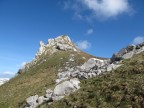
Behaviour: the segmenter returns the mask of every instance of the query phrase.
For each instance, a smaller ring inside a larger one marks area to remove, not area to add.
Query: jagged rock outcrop
[[[45,52],[46,48],[45,44],[41,41],[40,41],[39,45],[40,43],[40,47],[36,55],[37,56],[39,56]]]
[[[143,43],[136,45],[130,45],[127,47],[122,49],[118,52],[113,55],[111,59],[111,63],[112,62],[120,61],[121,60],[130,58],[136,54],[138,54],[142,52],[144,52],[144,41]]]
[[[0,86],[9,81],[9,78],[0,78]]]
[[[54,39],[48,39],[48,44],[44,45],[44,44],[41,40],[40,43],[40,47],[36,55],[36,59],[37,58],[43,54],[43,53],[47,54],[46,53],[50,54],[50,55],[54,53],[58,50],[67,51],[65,50],[77,51],[78,50],[74,44],[72,42],[68,36],[60,36]]]

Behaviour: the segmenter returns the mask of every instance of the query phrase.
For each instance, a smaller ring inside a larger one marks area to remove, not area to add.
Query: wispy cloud
[[[133,44],[139,44],[143,42],[144,42],[144,37],[140,36],[139,36],[135,38],[134,37]]]
[[[82,41],[80,41],[76,42],[77,47],[83,50],[89,49],[91,47],[91,43],[86,40]]]
[[[92,28],[87,30],[87,35],[91,35],[94,31]]]
[[[126,14],[132,13],[132,9],[133,10],[131,6],[130,5],[129,0],[66,0],[64,3],[64,9],[70,9],[74,10],[74,16],[81,16],[80,19],[83,19],[84,18],[89,20],[93,18],[103,19],[107,19],[115,17],[124,13],[128,13]]]

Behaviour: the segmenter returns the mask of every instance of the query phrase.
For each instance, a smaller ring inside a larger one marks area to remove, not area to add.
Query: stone
[[[78,78],[82,79],[86,79],[91,78],[102,73],[107,71],[107,68],[111,61],[109,60],[111,59],[100,60],[102,59],[93,58],[91,58],[81,66],[79,67],[77,67],[79,71],[80,72],[76,72],[78,73]]]
[[[122,59],[127,59],[133,57],[133,55],[136,53],[133,51],[131,51],[127,53],[122,56]]]
[[[122,56],[127,53],[127,52],[126,48],[121,49],[118,53],[113,54],[112,58],[111,59],[112,62],[117,61],[118,61],[122,60]]]
[[[107,71],[111,71],[116,69],[122,65],[123,64],[109,64],[107,67]]]
[[[65,81],[60,84],[57,85],[54,90],[52,98],[54,100],[59,100],[63,98],[64,96],[68,95],[73,92],[79,89],[80,88],[79,85],[80,81],[77,79],[75,78],[68,81]]]
[[[81,66],[79,68],[80,71],[83,71],[89,73],[90,70],[96,70],[100,68],[101,68],[107,64],[108,64],[107,61],[108,60],[103,60],[95,58],[91,58]]]
[[[80,71],[76,70],[72,72],[71,73],[71,77],[77,77],[78,75],[79,72],[80,74]]]
[[[89,70],[96,66],[96,63],[94,58],[92,58],[90,59],[86,62],[80,67],[80,71]]]
[[[55,80],[56,84],[58,84],[63,81],[68,79],[68,77],[63,78],[57,79]]]
[[[47,89],[46,92],[45,97],[49,99],[51,99],[53,92],[53,90],[49,89]]]
[[[54,48],[58,49],[59,50],[64,50],[62,51],[71,50],[76,51],[77,50],[74,45],[73,43],[72,45],[72,42],[68,36],[60,36],[54,39],[50,39],[48,40],[48,44],[45,46],[49,47],[56,46]]]
[[[144,52],[144,46],[143,46],[134,53],[138,54],[142,52]]]
[[[40,96],[37,101],[38,101],[38,103],[39,105],[43,103],[44,101],[44,96]]]
[[[34,108],[38,106],[38,101],[37,103],[38,99],[38,95],[34,95],[36,96],[31,96],[28,98],[26,100],[27,105],[31,108],[31,107]]]
[[[72,83],[76,90],[81,88],[80,87],[80,85],[79,87],[80,81],[76,78],[72,78],[74,79],[70,79],[70,83]]]
[[[109,64],[107,67],[107,71],[112,71],[113,69],[113,65],[115,64]]]
[[[70,74],[72,74],[68,71],[63,71],[65,72],[58,73],[58,78],[59,78],[62,79],[60,78],[70,77]]]
[[[134,45],[130,45],[126,48],[127,52],[129,52],[135,50],[136,46]]]
[[[37,56],[38,56],[44,53],[46,49],[46,48],[43,42],[41,40],[40,42],[40,47],[36,55]]]

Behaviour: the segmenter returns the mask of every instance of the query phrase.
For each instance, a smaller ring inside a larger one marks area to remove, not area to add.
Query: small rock
[[[42,96],[41,95],[38,99],[38,103],[39,105],[43,103],[44,101],[44,97]]]
[[[53,92],[51,89],[47,89],[46,92],[45,96],[48,100],[51,99]]]
[[[38,95],[34,95],[36,96],[31,96],[28,98],[26,100],[27,105],[31,107],[30,108],[32,107],[33,108],[37,107],[38,103],[37,100],[38,102]]]

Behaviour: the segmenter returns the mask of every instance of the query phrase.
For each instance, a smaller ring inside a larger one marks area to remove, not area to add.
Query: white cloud
[[[0,73],[3,75],[15,75],[15,72],[7,71]]]
[[[75,14],[73,15],[77,15],[77,14],[82,16],[83,17],[91,19],[90,18],[90,17],[93,18],[106,19],[118,16],[119,15],[125,13],[131,13],[132,11],[132,9],[129,3],[129,0],[66,0],[68,1],[64,3],[64,8],[66,9],[70,9],[74,10]]]
[[[133,40],[133,44],[139,44],[143,42],[144,42],[144,37],[139,36],[137,37]]]
[[[86,40],[82,41],[80,41],[76,42],[77,47],[83,50],[89,49],[91,46],[91,44]]]
[[[94,31],[93,29],[88,29],[87,31],[87,35],[91,35]]]
[[[104,18],[114,17],[120,14],[127,12],[129,12],[130,8],[128,1],[129,0],[100,0],[102,1],[96,0],[84,0],[84,2],[83,2],[86,7],[91,10],[92,10],[94,15],[99,16],[106,17]]]

